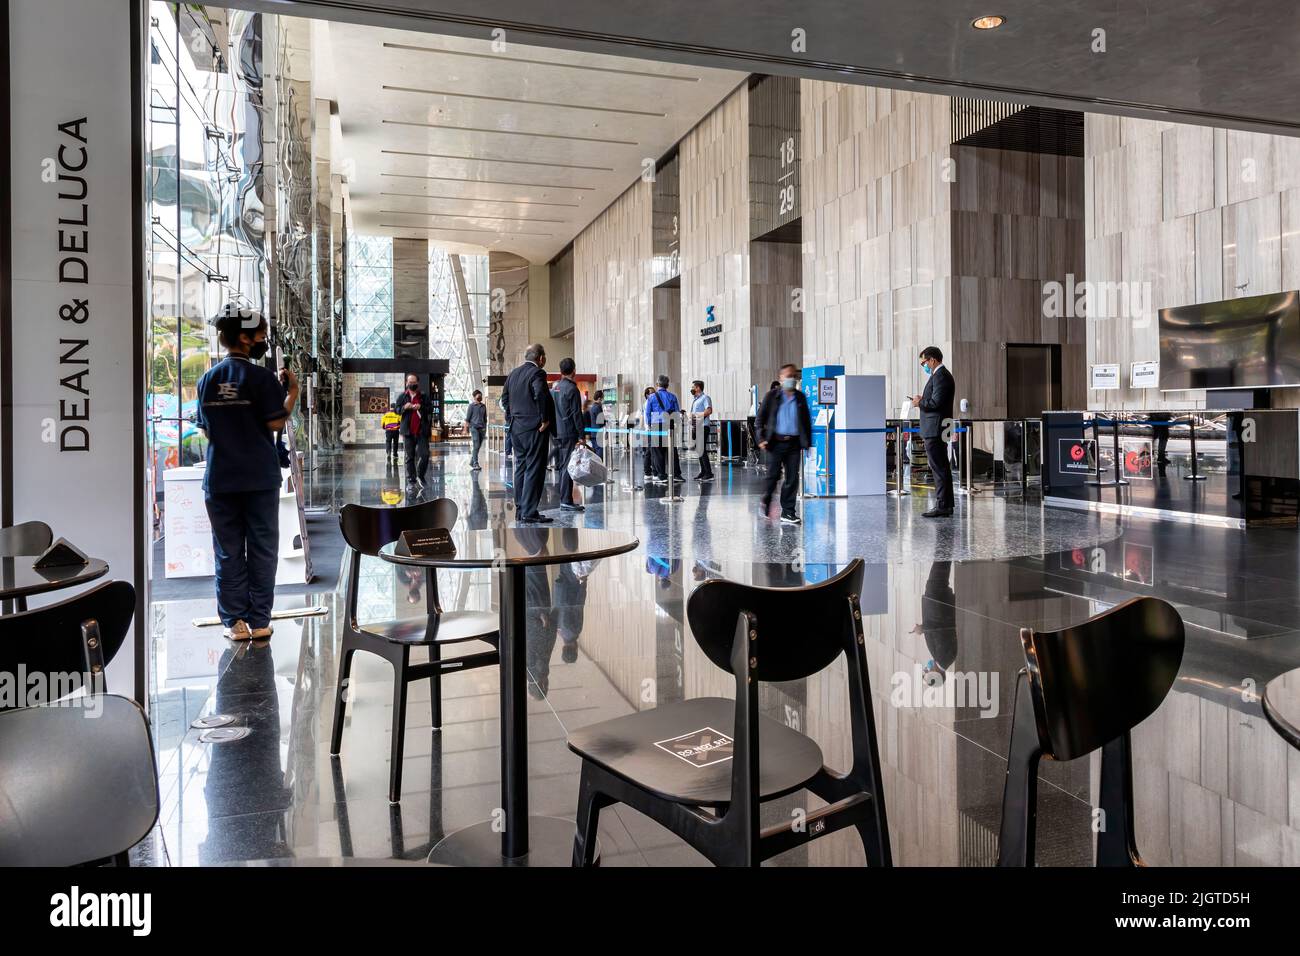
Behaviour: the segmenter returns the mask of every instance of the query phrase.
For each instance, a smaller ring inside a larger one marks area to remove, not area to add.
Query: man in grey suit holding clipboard
[[[936,501],[935,506],[922,515],[929,518],[952,516],[954,507],[952,474],[948,456],[949,429],[952,423],[955,391],[955,380],[943,364],[943,354],[937,347],[929,346],[920,352],[921,367],[929,379],[921,395],[912,396],[912,400],[920,412],[920,433],[923,440],[930,471],[934,477]]]

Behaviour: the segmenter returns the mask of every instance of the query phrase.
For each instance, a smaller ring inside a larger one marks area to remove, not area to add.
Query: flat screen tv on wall
[[[1187,389],[1257,388],[1300,384],[1300,292],[1290,291],[1159,310],[1158,316],[1160,348],[1160,386],[1161,390]]]

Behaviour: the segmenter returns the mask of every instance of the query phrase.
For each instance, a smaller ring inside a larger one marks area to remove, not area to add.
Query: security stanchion
[[[1101,477],[1100,462],[1100,457],[1098,453],[1097,472],[1096,479],[1087,481],[1086,484],[1093,487],[1115,487],[1129,485],[1128,481],[1121,476],[1121,460],[1119,440],[1119,432],[1122,422],[1119,417],[1110,419],[1113,437],[1113,453],[1114,479],[1106,480]],[[1099,415],[1092,419],[1095,446],[1100,449],[1099,423],[1101,419]]]
[[[895,489],[887,493],[891,496],[896,497],[910,496],[910,491],[904,486],[904,469],[903,462],[905,434],[909,433],[901,423],[895,426],[895,458],[896,462],[895,477]]]
[[[1184,480],[1201,481],[1206,480],[1207,476],[1199,473],[1198,463],[1197,440],[1196,436],[1198,424],[1196,415],[1189,413],[1190,437],[1191,473],[1182,476]]]
[[[676,422],[670,412],[667,417],[667,424],[668,428],[666,436],[668,442],[667,449],[667,474],[668,488],[667,495],[659,500],[664,503],[675,503],[684,501],[684,498],[676,494],[675,474],[677,469],[675,430]]]

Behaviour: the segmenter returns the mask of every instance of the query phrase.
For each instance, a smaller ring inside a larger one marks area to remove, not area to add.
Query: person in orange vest
[[[394,404],[390,403],[387,410],[382,417],[381,424],[385,433],[386,443],[386,454],[389,459],[396,461],[401,417],[397,412]]]

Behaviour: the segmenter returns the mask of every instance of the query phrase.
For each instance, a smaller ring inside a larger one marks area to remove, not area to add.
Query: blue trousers
[[[279,488],[263,491],[207,494],[206,505],[213,534],[218,615],[227,628],[242,619],[253,629],[268,626],[273,605],[279,541],[278,528]]]

